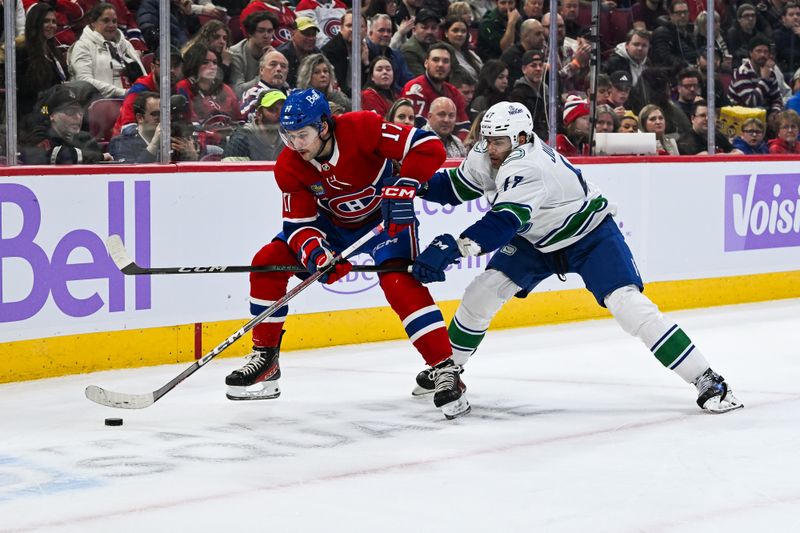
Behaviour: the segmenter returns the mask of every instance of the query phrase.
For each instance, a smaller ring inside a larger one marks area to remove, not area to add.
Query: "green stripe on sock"
[[[469,349],[473,351],[478,347],[485,335],[485,333],[476,334],[467,332],[459,328],[455,320],[453,320],[448,329],[448,333],[450,340],[453,345]]]
[[[682,329],[677,328],[670,337],[663,342],[660,347],[655,350],[654,355],[665,367],[669,368],[678,358],[692,343],[688,336],[684,333]]]

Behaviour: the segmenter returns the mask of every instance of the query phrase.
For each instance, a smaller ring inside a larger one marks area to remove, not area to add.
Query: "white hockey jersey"
[[[584,180],[579,170],[572,166],[566,158],[534,136],[534,142],[522,145],[511,152],[499,169],[494,169],[489,159],[485,141],[478,142],[458,168],[449,172],[453,191],[462,202],[484,195],[494,211],[507,210],[521,222],[517,233],[531,242],[536,248],[545,253],[564,248],[576,242],[599,225],[608,214],[614,214],[614,209],[594,185]]]

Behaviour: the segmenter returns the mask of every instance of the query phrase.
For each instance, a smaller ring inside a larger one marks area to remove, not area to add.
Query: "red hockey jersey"
[[[323,238],[323,234],[315,225],[320,213],[324,213],[336,225],[353,228],[377,219],[380,215],[380,196],[383,178],[392,174],[392,159],[400,163],[399,175],[425,182],[441,167],[446,156],[443,146],[434,133],[388,123],[373,112],[359,111],[336,116],[333,152],[329,160],[322,163],[315,160],[308,162],[291,149],[283,149],[276,162],[275,177],[283,197],[282,207],[285,237],[294,251],[298,252],[304,242],[311,238]]]
[[[240,14],[241,27],[244,35],[246,34],[243,23],[247,16],[255,12],[265,10],[270,12],[278,18],[279,25],[275,30],[272,46],[276,48],[281,45],[290,40],[295,22],[295,15],[292,10],[283,5],[279,7],[264,1],[255,1],[250,3],[244,8]]]

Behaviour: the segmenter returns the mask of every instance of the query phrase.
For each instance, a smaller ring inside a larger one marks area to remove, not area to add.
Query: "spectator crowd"
[[[566,155],[591,155],[590,134],[654,132],[659,155],[694,155],[709,152],[707,85],[711,82],[717,121],[713,136],[715,153],[752,154],[799,153],[800,101],[800,5],[791,0],[718,0],[714,3],[713,80],[707,80],[707,14],[704,0],[603,0],[600,4],[600,33],[596,44],[600,72],[594,85],[589,81],[592,52],[591,3],[583,0],[559,0],[556,16],[556,65],[549,65],[549,0],[364,0],[360,16],[354,17],[348,0],[170,0],[170,66],[159,65],[159,0],[4,0],[2,9],[15,9],[16,86],[2,88],[16,91],[18,158],[20,164],[66,164],[112,162],[151,162],[160,160],[160,79],[169,76],[171,121],[170,142],[172,160],[274,160],[283,146],[277,127],[280,108],[290,91],[314,87],[327,96],[334,114],[351,111],[353,91],[360,90],[361,107],[394,122],[431,130],[441,138],[449,157],[463,157],[478,140],[478,124],[484,111],[501,100],[519,101],[531,111],[536,134],[547,141],[552,125],[557,129],[557,149]],[[555,117],[550,115],[549,69],[554,69],[558,87]],[[352,64],[361,70],[362,87],[350,87]],[[360,23],[361,42],[353,42],[355,18]]]

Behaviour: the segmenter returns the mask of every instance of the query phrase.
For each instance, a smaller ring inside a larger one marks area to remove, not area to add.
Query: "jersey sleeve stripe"
[[[482,189],[466,180],[466,179],[460,168],[446,170],[449,176],[455,193],[462,202],[479,198],[483,195]]]
[[[530,206],[519,204],[506,202],[502,203],[498,203],[492,207],[492,211],[499,212],[505,211],[509,212],[517,218],[520,222],[519,227],[523,226],[530,221],[532,214],[532,210]]]
[[[297,224],[307,223],[316,221],[319,215],[314,215],[313,217],[295,218],[290,218],[284,217],[284,221],[288,223]]]

